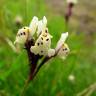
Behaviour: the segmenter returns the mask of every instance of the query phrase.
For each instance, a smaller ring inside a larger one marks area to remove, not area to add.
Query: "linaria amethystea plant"
[[[45,16],[44,16],[42,20],[40,20],[40,22],[36,16],[34,16],[29,26],[21,28],[22,29],[19,29],[17,33],[15,42],[14,42],[17,48],[18,48],[18,46],[22,45],[25,49],[27,51],[29,62],[30,67],[30,71],[27,83],[34,79],[34,78],[38,72],[39,70],[42,66],[43,65],[49,60],[52,58],[55,58],[53,57],[57,56],[61,58],[65,58],[68,55],[69,51],[70,51],[68,46],[65,42],[68,36],[68,32],[64,33],[62,33],[60,38],[57,43],[56,48],[51,48],[51,40],[53,36],[48,32],[47,24],[47,20]],[[40,59],[41,61],[41,62],[39,65],[38,62]],[[37,65],[38,64],[38,67]]]

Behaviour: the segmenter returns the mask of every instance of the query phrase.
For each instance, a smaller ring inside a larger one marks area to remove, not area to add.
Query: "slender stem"
[[[20,96],[24,96],[25,90],[27,89],[30,82],[29,77],[27,81],[26,81],[24,86],[22,90],[21,89],[21,93]]]
[[[87,88],[85,89],[81,92],[76,95],[77,96],[90,96],[95,89],[96,91],[96,81],[95,83],[91,85]]]
[[[55,55],[50,57],[46,56],[37,68],[33,75],[32,80],[33,80],[39,71],[42,66],[51,59],[56,56],[57,56],[57,54],[59,50],[54,54]]]
[[[65,32],[68,32],[68,25],[69,21],[66,20],[65,23]]]
[[[26,48],[29,60],[30,68],[30,73],[27,81],[26,81],[20,96],[24,96],[24,93],[27,88],[29,84],[35,77],[39,71],[42,66],[49,60],[54,57],[58,55],[57,54],[59,50],[56,51],[54,56],[49,57],[47,56],[45,57],[38,67],[37,66],[38,60],[42,58],[42,56],[33,54],[30,50],[30,47],[33,46],[34,46],[34,40],[29,40],[31,41],[27,41],[25,45],[25,50]]]
[[[42,66],[47,62],[54,57],[56,57],[60,49],[59,49],[56,51],[55,52],[54,56],[49,57],[47,56],[46,56],[37,68],[33,75],[32,80],[33,80],[39,71]]]
[[[36,71],[35,71],[33,76],[32,79],[33,80],[39,71],[40,69],[45,63],[46,62],[49,60],[49,57],[45,57],[44,59],[39,66],[38,66]]]
[[[35,72],[37,65],[39,59],[43,57],[38,55],[33,54],[30,50],[31,46],[34,46],[34,40],[33,39],[28,41],[27,41],[25,45],[25,48],[27,52],[29,61],[29,65],[30,71],[28,79],[25,83],[24,87],[23,88],[20,96],[24,96],[24,93],[28,86],[31,81],[32,81],[34,72]]]

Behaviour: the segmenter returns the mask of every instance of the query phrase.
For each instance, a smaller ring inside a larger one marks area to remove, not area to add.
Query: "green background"
[[[15,21],[16,16],[20,15],[23,20],[22,22],[22,26],[25,26],[29,24],[33,16],[38,16],[41,20],[43,16],[46,16],[48,21],[48,27],[49,31],[53,36],[52,43],[52,47],[55,48],[56,44],[60,37],[61,33],[66,31],[65,28],[66,24],[65,22],[64,15],[60,14],[63,12],[59,12],[55,11],[58,9],[54,9],[54,5],[50,7],[50,2],[48,5],[48,1],[42,0],[0,0],[0,96],[20,96],[22,90],[27,79],[29,70],[28,61],[27,55],[25,50],[23,48],[21,53],[20,54],[16,54],[11,48],[5,40],[7,38],[8,38],[13,42],[14,42],[17,31],[19,27],[17,26],[16,25],[14,19]],[[24,93],[24,96],[75,96],[80,92],[87,88],[92,84],[96,83],[96,34],[94,29],[94,34],[88,33],[88,31],[82,30],[81,31],[78,27],[80,24],[79,15],[78,17],[77,15],[78,19],[76,23],[73,19],[74,19],[75,15],[70,19],[74,21],[71,23],[73,24],[69,23],[68,28],[69,36],[66,42],[68,43],[71,52],[70,53],[68,57],[64,60],[62,60],[58,58],[57,57],[51,60],[42,67],[39,72],[35,78],[30,84]],[[96,96],[96,91],[92,91],[94,92],[89,96]],[[74,76],[74,80],[70,80],[69,77],[70,75]],[[85,25],[83,26],[84,28],[82,29],[86,29]],[[77,12],[74,11],[73,15]],[[83,16],[84,21],[86,18]],[[59,0],[53,0],[55,2]],[[79,4],[79,2],[77,6],[76,4],[76,8]],[[76,10],[77,11],[74,6],[74,10]],[[79,9],[80,12],[77,13],[82,13]],[[94,24],[96,24],[95,21]]]

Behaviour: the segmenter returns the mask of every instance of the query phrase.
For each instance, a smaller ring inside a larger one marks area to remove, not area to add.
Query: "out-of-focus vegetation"
[[[74,19],[70,18],[73,20],[73,23],[69,25],[69,30],[68,28],[69,33],[69,37],[67,41],[71,51],[69,56],[64,60],[58,59],[56,58],[47,63],[42,67],[40,71],[36,77],[31,83],[27,89],[25,93],[25,96],[76,96],[76,94],[82,91],[87,88],[92,84],[96,83],[96,37],[95,28],[93,32],[91,34],[91,30],[87,31],[85,26],[84,23],[79,20],[79,19],[81,15],[76,17],[77,17],[78,21],[74,23]],[[19,26],[16,25],[16,21],[15,20],[18,15],[22,17],[22,23],[20,27],[28,25],[31,20],[33,16],[38,16],[40,19],[41,17],[46,16],[48,20],[48,25],[49,31],[53,36],[52,42],[54,42],[52,46],[53,47],[55,47],[56,43],[57,42],[59,38],[61,33],[65,31],[65,24],[64,15],[53,10],[53,9],[54,8],[50,7],[51,0],[49,4],[48,5],[48,0],[0,0],[0,96],[19,96],[24,86],[25,80],[27,79],[29,70],[28,61],[27,54],[26,56],[26,52],[23,48],[21,53],[20,54],[16,54],[11,48],[6,41],[6,38],[9,38],[13,43],[15,39],[15,36],[19,27]],[[74,14],[78,11],[79,14],[83,12],[74,8]],[[90,95],[92,96],[96,96],[96,91],[92,91],[94,92]],[[82,16],[82,19],[86,22],[86,17]],[[77,25],[79,26],[74,26],[73,30],[72,27],[73,25]],[[70,76],[74,77],[71,81]],[[75,7],[80,6],[79,3]],[[94,20],[92,23],[96,25]],[[94,16],[96,16],[96,14],[94,11]],[[83,25],[83,31],[81,31]],[[55,2],[59,1],[60,0],[56,0]],[[88,1],[90,0],[86,0],[89,5]],[[78,0],[83,3],[83,0],[82,1]],[[92,6],[89,6],[89,10],[90,8]],[[94,0],[94,4],[96,1]],[[87,15],[90,16],[90,14]],[[82,4],[81,7],[83,6]]]

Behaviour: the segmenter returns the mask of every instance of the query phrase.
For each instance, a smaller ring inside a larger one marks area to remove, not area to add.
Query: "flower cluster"
[[[53,36],[48,32],[47,24],[47,20],[45,16],[44,16],[42,20],[37,20],[39,19],[35,16],[34,16],[29,26],[25,27],[22,28],[18,30],[16,37],[16,39],[14,43],[17,45],[23,45],[27,51],[29,60],[31,66],[30,71],[31,69],[31,74],[30,72],[31,78],[30,76],[31,80],[36,74],[42,65],[47,62],[47,61],[53,57],[57,56],[61,58],[65,58],[68,54],[70,50],[69,49],[68,45],[65,43],[65,39],[66,40],[68,36],[68,32],[64,33],[62,33],[60,38],[58,42],[57,43],[56,48],[51,48],[51,40]],[[39,67],[37,67],[38,60],[42,58],[43,56],[44,58]]]
[[[42,20],[38,21],[38,19],[36,16],[34,17],[33,18],[29,26],[30,27],[24,27],[18,30],[18,31],[15,42],[13,43],[18,44],[22,44],[24,45],[27,41],[32,39],[35,38],[34,40],[36,40],[34,46],[31,46],[30,51],[36,55],[38,54],[41,55],[45,56],[47,55],[51,56],[51,54],[54,55],[57,51],[59,56],[61,55],[62,56],[66,56],[66,55],[69,51],[68,45],[64,43],[66,39],[68,36],[68,32],[64,33],[61,34],[61,37],[57,44],[56,48],[55,49],[51,49],[51,42],[52,36],[48,31],[47,24],[47,20],[45,16],[44,16]],[[36,32],[37,36],[34,36]]]

